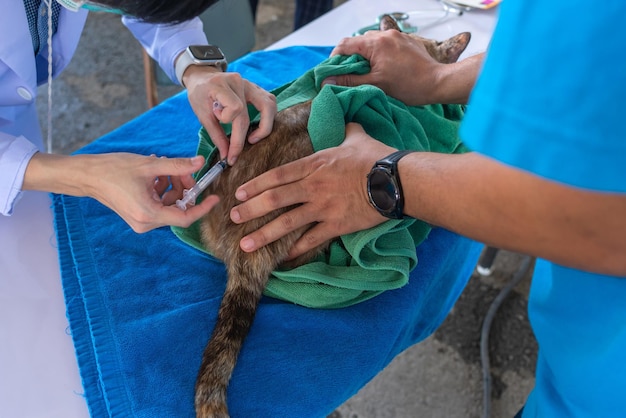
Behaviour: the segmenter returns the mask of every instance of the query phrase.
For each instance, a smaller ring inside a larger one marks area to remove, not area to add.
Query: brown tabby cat
[[[283,264],[290,248],[309,226],[304,227],[252,253],[244,253],[239,246],[241,238],[272,220],[290,208],[275,211],[265,216],[240,225],[232,223],[229,218],[231,208],[237,204],[234,194],[237,187],[260,174],[273,168],[312,154],[313,150],[307,128],[311,105],[310,101],[281,111],[276,116],[272,133],[266,138],[255,145],[246,144],[235,165],[225,170],[205,193],[220,195],[221,202],[201,221],[202,243],[226,264],[228,278],[227,285],[212,336],[205,350],[196,384],[195,406],[198,418],[229,418],[226,400],[227,387],[240,350],[254,318],[259,301],[272,271]],[[444,64],[456,61],[469,42],[470,34],[466,32],[455,36],[443,42],[438,42],[415,36],[417,41],[424,43],[429,54]],[[327,243],[288,263],[288,267],[293,267],[306,263],[327,247]],[[380,22],[381,30],[399,29],[394,19],[386,15]]]

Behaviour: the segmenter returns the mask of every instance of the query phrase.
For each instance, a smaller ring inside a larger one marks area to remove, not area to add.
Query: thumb
[[[351,145],[353,142],[362,140],[364,136],[368,136],[361,124],[355,122],[351,122],[346,125],[345,137],[344,144],[347,145]]]
[[[349,87],[353,87],[364,84],[371,84],[369,78],[369,74],[360,75],[352,74],[346,74],[342,75],[339,75],[327,77],[322,83],[322,87],[327,84],[332,85],[336,85]]]

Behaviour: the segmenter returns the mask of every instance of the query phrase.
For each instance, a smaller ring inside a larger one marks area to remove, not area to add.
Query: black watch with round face
[[[370,203],[383,216],[393,219],[404,219],[403,211],[404,203],[402,188],[397,167],[398,161],[406,155],[415,151],[407,150],[401,150],[393,153],[375,163],[367,177],[367,191]]]

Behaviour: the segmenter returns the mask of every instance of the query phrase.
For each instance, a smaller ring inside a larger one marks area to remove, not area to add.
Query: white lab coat
[[[24,196],[12,216],[0,216],[0,334],[3,338],[0,348],[0,417],[26,418],[31,417],[72,418],[88,416],[70,336],[66,330],[68,326],[63,299],[48,193],[21,192],[24,171],[32,154],[44,148],[36,108],[37,85],[47,81],[44,69],[38,81],[33,50],[23,0],[3,0],[0,15],[0,214],[10,215],[19,197]],[[160,64],[174,80],[173,59],[189,44],[206,44],[201,21],[197,19],[175,26],[148,25],[124,18],[126,25]],[[87,16],[87,11],[71,12],[62,8],[57,32],[53,37],[53,64],[55,76],[66,67],[74,53]]]
[[[48,81],[44,71],[40,71],[40,80],[37,79],[37,71],[28,24],[23,2],[18,0],[6,0],[3,5],[0,15],[0,215],[10,215],[21,193],[24,173],[28,162],[34,153],[43,149],[43,142],[36,109],[37,86]],[[180,52],[190,44],[206,44],[207,40],[202,28],[202,22],[198,18],[176,25],[158,25],[142,23],[130,18],[123,18],[123,22],[175,83],[174,61]],[[67,66],[75,51],[87,17],[87,10],[80,10],[75,13],[62,8],[59,18],[58,29],[52,39],[53,78]],[[43,56],[47,56],[47,45],[42,52]]]
[[[0,416],[22,418],[38,416],[57,417],[88,417],[86,402],[71,396],[72,392],[78,393],[82,390],[70,338],[63,337],[67,324],[55,247],[50,200],[46,193],[26,192],[14,216],[0,216],[0,334],[7,336],[0,352]],[[32,155],[43,147],[35,102],[38,84],[33,48],[23,1],[17,0],[3,0],[0,15],[0,214],[9,215],[21,194],[21,187],[25,168]],[[75,50],[87,16],[86,10],[74,13],[62,9],[58,29],[53,40],[55,74],[67,65]],[[44,374],[40,373],[51,364],[56,365]],[[39,395],[30,396],[29,391]]]

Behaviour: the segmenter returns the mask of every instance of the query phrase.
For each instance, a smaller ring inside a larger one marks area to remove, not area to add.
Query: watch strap
[[[398,150],[400,151],[395,151],[395,152],[382,159],[378,160],[375,165],[390,165],[397,164],[398,161],[405,156],[410,153],[416,152],[412,150]]]

